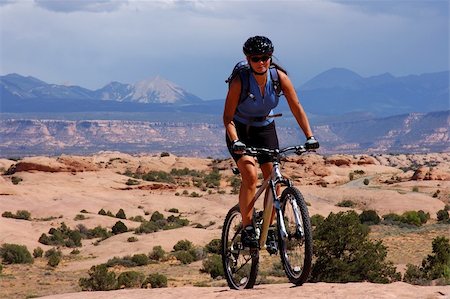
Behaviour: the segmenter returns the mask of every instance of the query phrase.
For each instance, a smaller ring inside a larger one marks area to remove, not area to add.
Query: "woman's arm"
[[[241,88],[241,84],[240,77],[236,76],[231,82],[226,98],[223,116],[223,120],[226,131],[229,138],[232,141],[239,139],[235,126],[233,119],[239,100]]]
[[[301,128],[307,138],[313,136],[313,134],[306,114],[302,106],[299,101],[297,94],[289,77],[282,71],[278,71],[278,73],[283,93],[286,98],[291,111],[293,114],[297,122]]]

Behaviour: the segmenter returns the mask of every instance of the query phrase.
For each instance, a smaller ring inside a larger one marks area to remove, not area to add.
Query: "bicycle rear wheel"
[[[279,247],[281,260],[286,274],[290,282],[296,285],[301,285],[307,280],[311,270],[313,250],[312,247],[312,236],[310,219],[307,207],[302,195],[298,189],[294,187],[287,187],[283,192],[281,196],[281,209],[283,219],[277,219]],[[286,239],[281,237],[281,221],[285,224],[287,235]],[[296,219],[298,219],[299,225],[297,225]]]
[[[225,219],[222,231],[221,248],[222,246],[222,260],[225,277],[230,288],[233,289],[246,289],[253,288],[256,280],[258,270],[259,254],[257,249],[253,249],[243,248],[241,241],[242,221],[239,206],[234,206],[228,213]]]

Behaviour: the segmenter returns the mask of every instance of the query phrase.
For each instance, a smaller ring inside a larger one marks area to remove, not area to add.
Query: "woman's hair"
[[[273,59],[271,62],[271,65],[274,65],[276,69],[281,71],[287,75],[287,71],[277,63],[273,62]]]

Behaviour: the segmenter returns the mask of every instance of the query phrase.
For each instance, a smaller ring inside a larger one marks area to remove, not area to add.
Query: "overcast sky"
[[[365,77],[388,72],[396,76],[449,70],[449,0],[434,0],[318,1],[229,1],[198,1],[70,0],[0,0],[0,74],[17,73],[38,78],[48,83],[78,85],[91,89],[98,89],[112,81],[132,83],[159,75],[179,85],[188,91],[206,100],[224,98],[227,87],[224,81],[237,61],[243,59],[242,45],[249,36],[266,35],[273,41],[277,59],[289,72],[295,86],[299,86],[325,70],[335,67],[345,67]]]

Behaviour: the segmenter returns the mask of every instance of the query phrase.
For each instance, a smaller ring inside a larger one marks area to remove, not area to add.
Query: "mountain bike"
[[[259,248],[247,248],[243,246],[241,241],[242,221],[239,205],[232,207],[226,215],[222,231],[221,250],[224,273],[228,284],[231,289],[252,289],[256,281],[258,271],[260,250],[265,249],[272,255],[279,253],[284,270],[290,282],[296,285],[302,285],[307,279],[311,271],[313,250],[312,245],[312,234],[309,213],[304,198],[298,189],[293,186],[292,182],[281,174],[280,160],[290,153],[302,154],[308,151],[302,146],[293,146],[282,149],[273,150],[261,148],[248,148],[244,151],[244,155],[256,156],[260,154],[268,154],[272,159],[273,169],[271,174],[256,191],[253,200],[257,200],[265,192],[264,210],[260,211],[253,210],[253,222],[259,242]],[[276,226],[271,226],[272,213],[275,208],[276,218]],[[280,196],[276,195],[278,185],[285,187]]]

